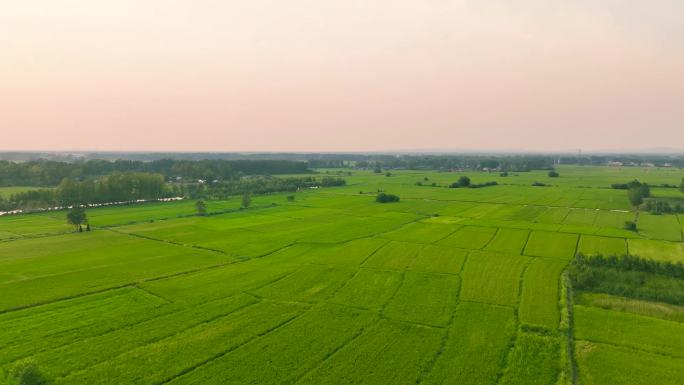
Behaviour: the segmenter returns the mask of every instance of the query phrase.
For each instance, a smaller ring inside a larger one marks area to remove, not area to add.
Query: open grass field
[[[639,214],[637,233],[623,229],[624,222],[635,218],[624,191],[611,189],[609,185],[637,179],[653,184],[678,183],[684,172],[672,169],[559,166],[560,177],[551,179],[542,170],[502,177],[497,173],[473,172],[464,173],[392,170],[392,176],[355,170],[345,186],[298,191],[293,202],[286,193],[255,196],[249,209],[240,209],[240,198],[207,202],[209,216],[194,216],[194,201],[140,204],[87,210],[93,232],[74,233],[63,211],[0,217],[0,380],[18,365],[31,362],[51,384],[77,385],[116,384],[566,384],[575,379],[581,384],[684,384],[684,314],[682,307],[593,293],[578,293],[568,321],[560,276],[575,254],[631,254],[664,261],[684,262],[681,216]],[[474,183],[497,181],[500,185],[476,189],[447,189],[461,175],[469,175]],[[378,189],[400,196],[401,202],[381,205],[373,200]],[[567,373],[565,358],[575,363],[577,370]],[[437,185],[415,185],[425,178]],[[547,188],[530,185],[536,181],[547,183]],[[570,321],[574,335],[566,333]]]

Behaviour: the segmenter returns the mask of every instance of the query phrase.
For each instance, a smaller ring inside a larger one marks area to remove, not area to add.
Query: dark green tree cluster
[[[548,176],[552,178],[559,177],[559,173],[555,170],[552,170],[548,172]]]
[[[187,160],[161,159],[149,162],[126,160],[107,161],[103,160],[94,160],[71,162],[36,160],[25,162],[0,161],[0,186],[54,186],[64,179],[69,178],[83,180],[99,177],[117,172],[126,173],[130,172],[162,174],[166,178],[202,179],[209,180],[218,179],[222,180],[238,178],[243,175],[296,174],[310,172],[307,163],[302,161],[276,160],[223,160],[219,159],[203,160]]]
[[[268,176],[258,176],[256,177],[246,177],[239,180],[234,180],[212,183],[213,182],[201,183],[174,183],[171,187],[171,195],[189,197],[193,199],[221,199],[233,196],[237,196],[247,193],[256,195],[280,192],[295,192],[301,189],[321,187],[328,187],[343,186],[347,184],[343,178],[329,177],[318,178],[314,177],[290,177],[284,178]]]
[[[637,179],[633,181],[628,183],[627,186],[627,195],[631,205],[635,207],[639,207],[644,201],[644,198],[650,197],[650,188],[648,184],[639,182]]]
[[[643,206],[644,209],[655,215],[667,214],[672,213],[684,213],[684,205],[678,202],[672,205],[669,202],[661,200],[647,200]]]
[[[401,200],[400,199],[397,195],[384,193],[383,191],[376,196],[376,202],[381,203],[389,203],[398,202]]]
[[[631,231],[637,231],[637,225],[635,221],[625,221],[624,224],[624,229]]]
[[[480,188],[494,186],[498,185],[498,182],[494,181],[490,181],[488,182],[479,183],[475,184],[471,183],[468,187],[469,188]]]
[[[82,181],[66,178],[59,184],[55,190],[58,202],[63,205],[83,204],[117,202],[124,202],[142,199],[154,199],[163,197],[165,193],[165,184],[163,176],[159,174],[155,174],[131,172],[115,172],[110,175],[101,178]]]
[[[162,176],[158,174],[122,172],[115,172],[108,176],[81,181],[70,178],[63,179],[56,188],[32,190],[14,194],[7,200],[0,200],[0,211],[6,211],[18,209],[30,209],[61,206],[68,206],[118,202],[127,202],[142,199],[155,199],[169,196],[172,192],[166,185]]]
[[[605,293],[615,295],[638,299],[664,302],[679,305],[684,305],[684,266],[680,263],[661,262],[632,256],[613,256],[605,257],[600,255],[588,257],[579,253],[569,268],[570,277],[574,288],[580,290]]]
[[[449,185],[450,188],[457,188],[466,187],[470,186],[471,182],[470,178],[466,176],[461,176],[457,181]]]

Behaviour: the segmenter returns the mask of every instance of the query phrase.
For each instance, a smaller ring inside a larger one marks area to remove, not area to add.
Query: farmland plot
[[[519,317],[522,322],[539,325],[554,329],[559,326],[559,281],[560,275],[567,263],[564,261],[556,259],[550,259],[534,258],[526,270],[523,282],[522,291],[522,296],[519,311]]]
[[[575,254],[575,252],[578,236],[575,234],[534,231],[530,234],[530,237],[524,251],[524,255],[543,257],[548,257],[568,259],[572,258]]]
[[[523,270],[530,258],[512,255],[500,255],[488,252],[471,252],[464,267],[461,294],[461,300],[474,301],[504,305],[513,305],[517,303],[520,282]]]
[[[677,358],[596,343],[582,341],[576,343],[576,348],[580,382],[585,385],[621,384],[642,385],[678,385],[684,382],[684,360]]]
[[[417,256],[424,245],[420,244],[404,242],[396,242],[392,241],[375,252],[362,266],[379,269],[400,270],[405,269]]]
[[[453,384],[474,385],[495,383],[499,372],[501,371],[507,354],[510,341],[515,331],[515,319],[512,309],[499,306],[468,302],[463,302],[457,307],[454,320],[448,331],[448,338],[442,353],[423,383],[431,385],[438,384]]]
[[[336,294],[331,301],[335,303],[361,307],[368,309],[378,309],[385,305],[394,294],[401,283],[402,277],[400,272],[384,271],[369,269],[360,269]]]
[[[585,235],[581,235],[578,247],[578,251],[586,255],[622,256],[627,254],[627,243],[625,239]]]
[[[328,357],[359,336],[374,318],[372,313],[331,306],[322,306],[311,310],[290,322],[284,323],[234,350],[230,351],[171,381],[172,385],[189,384],[289,384],[293,383],[321,364]]]
[[[440,273],[449,273],[454,274],[460,271],[467,255],[469,251],[460,249],[441,246],[427,245],[421,249],[416,257],[409,266],[409,270]]]
[[[432,358],[438,351],[442,337],[443,331],[436,329],[385,321],[380,321],[377,325],[367,330],[359,337],[351,342],[329,358],[320,366],[300,380],[296,384],[367,384],[371,385],[383,383],[401,385],[415,384],[422,372],[426,370]]]
[[[579,306],[575,306],[575,331],[577,339],[605,343],[663,354],[677,357],[684,358],[684,324],[677,322],[669,321],[622,312]]]
[[[505,253],[516,254],[520,254],[522,251],[527,241],[529,234],[528,230],[500,228],[493,239],[485,248],[488,250]]]
[[[493,237],[496,232],[496,228],[473,226],[465,226],[451,235],[441,240],[436,244],[447,246],[468,249],[480,249],[486,246]]]
[[[287,323],[298,316],[303,310],[300,306],[263,303],[185,330],[178,334],[130,351],[82,371],[76,372],[58,380],[57,384],[87,383],[92,384],[147,384],[167,381],[215,357],[226,353],[271,330]]]
[[[458,276],[442,274],[423,273],[406,271],[403,281],[397,293],[392,299],[385,310],[387,317],[394,319],[437,326],[445,326],[450,318],[458,298],[459,280]]]
[[[662,261],[679,262],[684,260],[684,244],[682,243],[669,242],[643,239],[628,239],[628,245],[629,253],[640,257]]]
[[[508,359],[506,369],[500,382],[501,384],[510,385],[519,384],[523,385],[527,384],[550,385],[555,384],[557,379],[560,368],[559,364],[560,344],[560,338],[556,337],[535,335],[531,333],[519,332],[513,349]]]

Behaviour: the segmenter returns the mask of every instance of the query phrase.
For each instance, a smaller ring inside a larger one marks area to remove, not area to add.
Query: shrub
[[[637,231],[637,226],[636,222],[632,221],[625,221],[624,225],[624,229],[631,231]]]
[[[376,202],[381,203],[386,203],[399,202],[400,198],[396,195],[392,194],[388,194],[383,192],[384,193],[379,193],[376,197]]]
[[[553,178],[555,177],[559,177],[559,173],[557,171],[553,170],[552,170],[548,172],[548,176]]]
[[[47,384],[47,381],[40,372],[37,367],[33,362],[29,361],[23,361],[16,365],[13,369],[10,377],[14,384],[21,385],[40,385]]]
[[[495,181],[489,181],[491,182],[486,182],[478,184],[471,184],[467,187],[472,188],[480,188],[485,187],[498,185],[499,184]]]

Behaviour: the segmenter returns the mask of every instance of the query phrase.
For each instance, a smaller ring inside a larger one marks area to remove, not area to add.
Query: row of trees
[[[450,188],[465,188],[463,187],[472,188],[479,188],[499,185],[496,181],[485,182],[477,184],[472,183],[469,177],[465,176],[461,176],[457,181],[449,185]]]
[[[0,211],[6,211],[18,209],[29,209],[62,206],[69,206],[116,202],[124,202],[142,199],[154,199],[171,196],[174,192],[167,187],[161,174],[126,172],[115,172],[110,175],[98,178],[93,178],[81,181],[70,178],[64,178],[55,189],[45,189],[31,190],[14,194],[7,200],[0,200]]]
[[[219,159],[207,160],[187,160],[162,159],[149,162],[126,160],[107,161],[103,160],[92,160],[77,162],[69,162],[38,160],[23,162],[0,161],[0,186],[54,186],[66,178],[83,180],[119,172],[123,173],[134,172],[161,174],[166,178],[179,177],[187,179],[223,180],[232,179],[237,179],[245,175],[290,174],[306,173],[310,171],[306,162],[281,160],[223,160]]]
[[[684,268],[681,263],[676,264],[651,261],[632,256],[614,257],[604,257],[600,256],[588,257],[579,254],[569,268],[570,277],[574,288],[581,290],[598,292],[638,299],[663,302],[679,305],[684,305]]]
[[[334,177],[325,177],[321,178],[313,177],[290,177],[282,178],[266,176],[260,177],[251,177],[238,180],[225,181],[216,183],[177,183],[172,185],[171,190],[177,196],[185,196],[194,199],[220,199],[232,196],[247,194],[263,194],[279,192],[294,192],[302,189],[311,188],[343,186],[347,184],[345,179]]]

